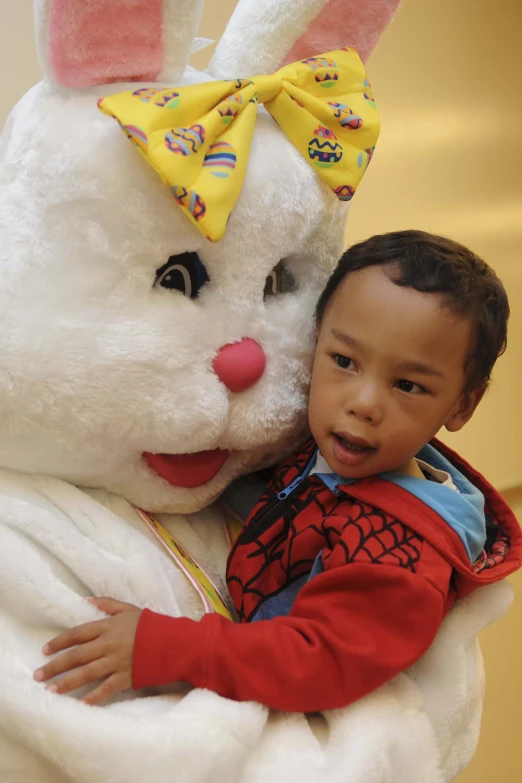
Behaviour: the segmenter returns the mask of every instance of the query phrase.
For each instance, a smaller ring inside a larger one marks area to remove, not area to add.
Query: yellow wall
[[[495,267],[507,286],[513,311],[509,351],[499,364],[491,390],[468,428],[447,440],[465,455],[501,489],[522,484],[522,421],[518,396],[522,385],[522,144],[522,4],[517,0],[407,0],[368,65],[383,122],[381,139],[370,169],[353,204],[348,236],[350,243],[378,232],[414,227],[446,234],[470,246]],[[522,734],[522,607],[517,603],[509,616],[482,634],[488,681],[482,740],[476,757],[457,783],[522,782],[522,750],[518,743]],[[13,102],[40,77],[32,39],[32,3],[0,0],[0,72],[3,76],[0,94],[0,126]],[[208,0],[200,34],[217,39],[236,0]],[[193,56],[193,65],[204,67],[211,49]],[[518,592],[522,593],[522,577],[513,580]]]
[[[0,98],[0,129],[10,109],[23,93],[42,78],[38,64],[33,37],[33,4],[27,0],[15,4],[9,0],[0,0],[0,17],[2,21],[0,25],[0,73],[1,77]]]

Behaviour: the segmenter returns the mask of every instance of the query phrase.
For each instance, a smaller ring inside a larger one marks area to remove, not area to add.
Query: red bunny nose
[[[251,338],[244,338],[239,342],[228,344],[220,348],[213,362],[213,368],[220,381],[232,392],[238,393],[251,388],[263,375],[266,365],[266,356],[260,345]]]

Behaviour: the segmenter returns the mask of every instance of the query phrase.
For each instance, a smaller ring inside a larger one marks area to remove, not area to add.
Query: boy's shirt
[[[448,472],[458,491],[436,483],[394,473],[350,482],[332,473],[311,475],[316,460],[316,446],[311,440],[302,451],[279,467],[230,553],[227,572],[228,586],[242,624],[235,624],[218,615],[206,615],[200,622],[142,612],[135,642],[133,679],[135,688],[182,680],[237,700],[255,700],[275,708],[304,712],[342,707],[369,693],[418,660],[429,647],[454,599],[466,595],[478,586],[502,579],[522,564],[522,537],[517,521],[498,493],[479,475],[442,444],[436,443],[418,456],[436,469]]]
[[[416,463],[427,480],[433,481],[456,490],[458,490],[454,483],[449,472],[435,468],[419,458],[416,458]],[[332,470],[320,452],[318,451],[314,466],[309,475],[317,474],[322,477],[330,475],[336,476],[338,480],[337,483],[342,483],[346,481]]]

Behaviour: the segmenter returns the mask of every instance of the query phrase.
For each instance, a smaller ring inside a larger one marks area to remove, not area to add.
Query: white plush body
[[[33,670],[44,661],[39,647],[59,629],[95,619],[99,613],[81,597],[105,594],[174,615],[201,616],[200,600],[182,574],[176,571],[129,503],[102,490],[83,491],[59,480],[4,471],[0,472],[0,596],[0,780],[10,783],[98,783],[185,782],[269,783],[291,781],[318,783],[447,783],[466,764],[474,750],[478,734],[483,690],[482,663],[475,639],[482,625],[504,613],[512,596],[506,583],[482,589],[451,612],[429,654],[412,670],[352,707],[308,720],[305,716],[276,714],[254,703],[233,703],[207,691],[181,692],[120,701],[104,708],[91,708],[73,698],[53,695],[31,679]],[[220,583],[225,543],[218,513],[210,509],[191,516],[161,516],[162,521]]]
[[[481,590],[452,611],[431,651],[413,670],[353,707],[310,721],[303,715],[277,715],[256,704],[238,704],[197,689],[139,699],[130,693],[107,707],[88,707],[73,698],[53,695],[31,677],[43,660],[40,646],[61,630],[94,619],[97,613],[82,597],[102,594],[175,615],[200,616],[199,598],[140,520],[131,504],[159,513],[171,531],[216,578],[221,579],[227,550],[214,501],[235,476],[277,459],[297,442],[306,418],[306,395],[313,344],[312,317],[316,297],[341,252],[346,212],[264,111],[260,108],[245,184],[222,241],[212,245],[189,223],[160,181],[112,121],[97,110],[95,99],[129,85],[96,86],[80,91],[63,88],[46,57],[47,26],[56,23],[47,0],[37,0],[37,33],[46,80],[29,92],[15,109],[0,140],[0,780],[9,783],[135,783],[155,781],[270,783],[293,780],[320,783],[441,783],[451,780],[471,757],[477,741],[483,688],[481,661],[475,640],[479,629],[505,611],[511,596],[506,584]],[[286,11],[280,39],[273,38],[269,60],[280,61],[328,1],[244,0],[216,55],[215,75],[230,78],[263,60],[263,25],[253,23],[258,13],[275,36],[277,4],[295,7],[292,26]],[[173,487],[149,469],[142,452],[182,454],[217,449],[230,449],[230,457],[214,479],[194,490]],[[212,362],[220,347],[248,337],[257,341],[267,355],[266,371],[256,385],[241,394],[231,394],[213,371]],[[175,83],[209,80],[211,74],[180,73],[196,27],[199,0],[164,0],[163,39],[178,46],[161,77]],[[156,272],[171,256],[196,251],[211,278],[196,301],[154,285]],[[265,279],[282,259],[298,283],[296,292],[263,300]],[[229,68],[241,23],[250,25],[239,73],[219,73],[219,62]],[[368,5],[365,31],[373,4],[382,17],[383,0],[353,0],[359,8]],[[145,0],[117,0],[131,14]],[[82,0],[81,8],[104,6],[97,0]],[[174,20],[187,28],[171,33]],[[182,57],[178,42],[188,41]]]

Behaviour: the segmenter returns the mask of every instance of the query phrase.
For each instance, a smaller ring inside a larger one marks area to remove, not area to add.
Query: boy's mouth
[[[362,463],[370,455],[376,453],[377,448],[364,439],[347,433],[333,433],[333,449],[335,457],[340,462],[348,466],[355,466]]]

